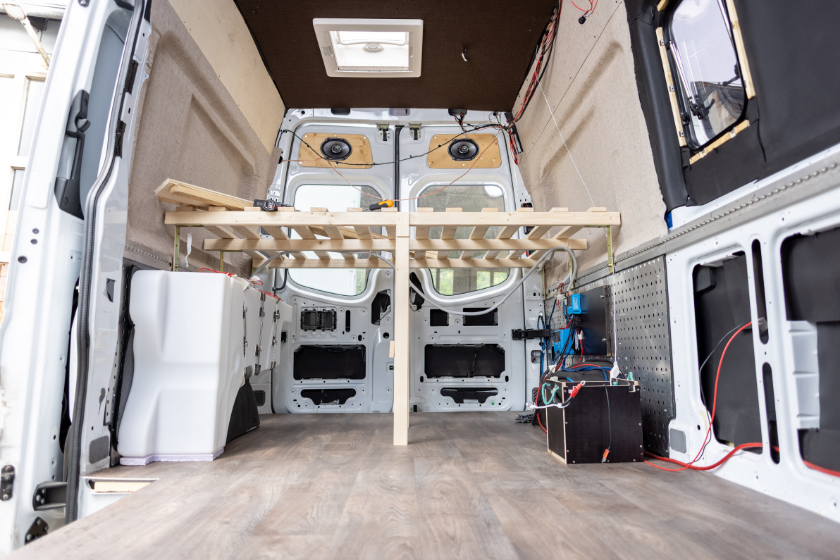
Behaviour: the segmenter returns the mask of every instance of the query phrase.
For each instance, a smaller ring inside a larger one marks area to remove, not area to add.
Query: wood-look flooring
[[[538,427],[514,423],[514,413],[412,413],[408,447],[393,447],[391,414],[293,415],[263,416],[261,428],[230,443],[217,461],[202,463],[156,463],[143,467],[120,467],[101,474],[134,478],[159,478],[156,482],[102,510],[24,547],[13,555],[17,558],[136,558],[147,560],[190,558],[212,559],[289,558],[453,559],[580,558],[840,558],[840,526],[820,516],[703,472],[665,473],[644,464],[564,466],[547,454],[544,435]]]

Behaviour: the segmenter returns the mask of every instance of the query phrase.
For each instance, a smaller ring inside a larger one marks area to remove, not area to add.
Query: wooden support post
[[[614,274],[614,257],[612,237],[612,226],[607,226],[607,243],[608,265],[608,270],[610,274]]]
[[[394,254],[395,269],[394,290],[394,340],[395,344],[394,367],[394,445],[408,445],[410,386],[409,380],[410,362],[409,358],[410,338],[409,277],[409,248],[410,230],[408,213],[401,213],[396,229],[396,248]]]
[[[220,251],[219,256],[219,266],[220,266],[219,270],[220,272],[224,272],[224,251]]]
[[[177,272],[179,269],[180,240],[180,226],[175,226],[174,243],[174,254],[172,268],[173,272]]]

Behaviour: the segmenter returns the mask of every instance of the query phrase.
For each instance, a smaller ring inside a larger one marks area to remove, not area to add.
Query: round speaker
[[[478,155],[479,151],[477,143],[470,139],[459,139],[452,142],[449,147],[449,153],[452,158],[457,161],[469,161],[474,159]]]
[[[342,138],[327,138],[321,145],[320,149],[323,156],[329,160],[341,161],[347,159],[352,153],[352,148],[348,141]]]

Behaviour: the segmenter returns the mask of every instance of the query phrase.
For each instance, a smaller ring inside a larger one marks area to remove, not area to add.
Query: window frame
[[[704,152],[707,148],[731,133],[745,121],[750,100],[747,74],[744,70],[746,62],[745,54],[738,46],[736,38],[736,30],[729,12],[728,1],[716,0],[725,17],[725,22],[729,27],[729,33],[732,50],[737,62],[738,72],[744,93],[744,103],[741,113],[735,121],[723,128],[720,132],[702,144],[697,140],[692,122],[690,107],[687,107],[689,95],[686,89],[686,79],[679,58],[679,52],[673,37],[672,25],[675,13],[684,0],[678,0],[667,5],[662,22],[661,27],[671,73],[677,106],[677,111],[682,124],[681,132],[688,148],[694,153]],[[670,102],[675,102],[673,97]]]

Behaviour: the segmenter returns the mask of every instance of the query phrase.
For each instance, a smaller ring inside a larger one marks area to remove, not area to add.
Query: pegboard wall
[[[667,457],[669,452],[669,423],[675,416],[675,406],[670,337],[670,324],[665,262],[663,257],[659,257],[589,284],[577,287],[572,293],[583,292],[597,287],[614,285],[614,290],[607,289],[609,335],[617,338],[617,354],[619,366],[624,373],[631,372],[640,385],[645,450]],[[613,316],[617,324],[617,332],[613,335]],[[616,307],[613,313],[613,296]]]

